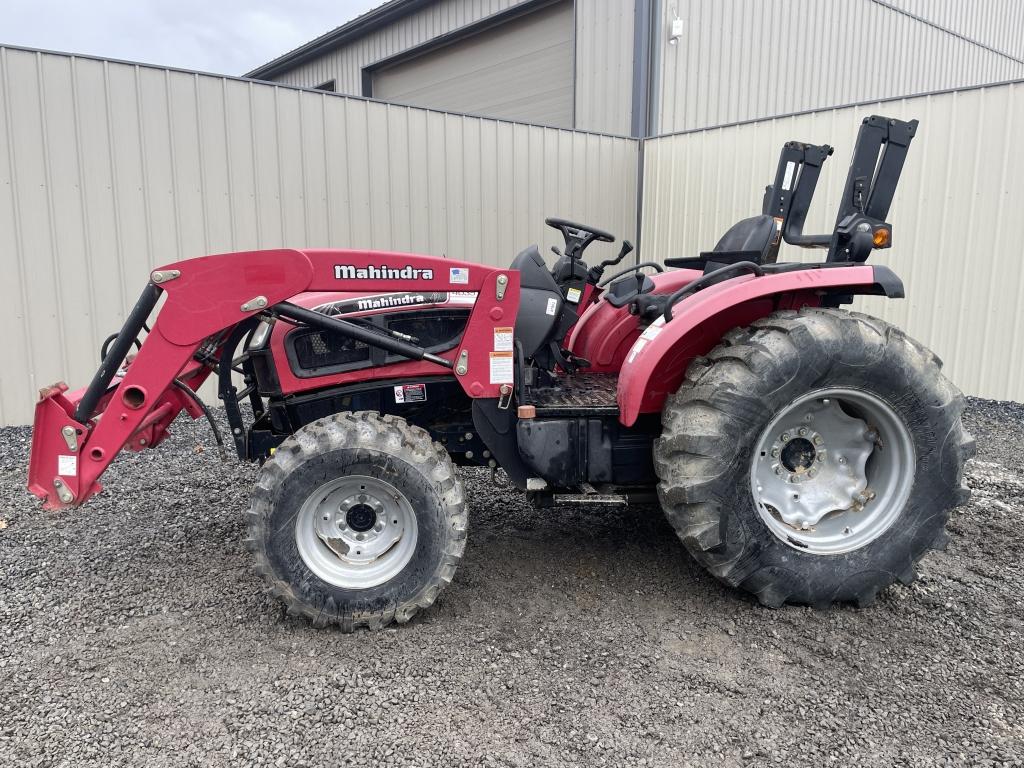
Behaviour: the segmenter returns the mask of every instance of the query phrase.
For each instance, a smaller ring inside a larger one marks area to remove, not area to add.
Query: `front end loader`
[[[760,215],[736,223],[710,252],[619,268],[633,246],[624,241],[617,257],[591,267],[583,259],[592,242],[615,240],[609,232],[563,219],[548,219],[566,241],[551,268],[534,245],[503,268],[420,255],[356,250],[285,249],[206,256],[156,268],[120,332],[104,344],[103,361],[88,387],[72,392],[62,383],[43,389],[36,407],[28,486],[52,510],[79,506],[100,490],[99,477],[121,450],[158,447],[180,412],[209,419],[219,443],[226,443],[197,389],[214,375],[237,457],[263,464],[247,513],[248,539],[258,570],[292,613],[347,630],[403,622],[430,605],[453,577],[467,542],[467,503],[459,466],[499,468],[536,505],[615,500],[659,502],[687,549],[716,578],[750,593],[765,605],[867,603],[896,579],[909,584],[926,550],[944,545],[949,511],[968,497],[961,478],[974,444],[962,426],[963,396],[941,373],[938,358],[899,330],[877,319],[843,309],[857,294],[903,297],[902,282],[886,267],[865,264],[870,253],[893,242],[888,212],[917,123],[872,116],[863,122],[832,233],[807,235],[802,228],[829,146],[786,143]],[[778,261],[781,243],[826,251],[820,263]]]

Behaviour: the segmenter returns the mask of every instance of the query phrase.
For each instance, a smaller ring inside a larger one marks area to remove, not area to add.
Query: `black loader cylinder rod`
[[[328,331],[333,331],[371,346],[377,347],[413,360],[425,360],[451,369],[455,366],[453,362],[429,352],[424,348],[347,321],[325,315],[288,302],[281,302],[273,307],[273,313],[283,318]]]
[[[162,291],[158,286],[148,283],[100,365],[76,409],[74,419],[84,425],[93,415],[99,401],[105,393],[112,379],[120,367],[144,326],[145,322],[155,306]]]

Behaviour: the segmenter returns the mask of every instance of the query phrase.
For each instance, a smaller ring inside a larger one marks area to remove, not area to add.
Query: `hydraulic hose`
[[[172,383],[190,398],[203,412],[212,429],[216,441],[218,446],[218,450],[222,461],[227,461],[227,455],[222,436],[210,409],[206,404],[193,389],[179,379],[175,378]]]

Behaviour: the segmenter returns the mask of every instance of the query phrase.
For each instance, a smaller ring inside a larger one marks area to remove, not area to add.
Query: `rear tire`
[[[679,390],[667,400],[663,413],[663,433],[654,446],[659,498],[667,516],[690,553],[719,580],[754,594],[764,604],[775,608],[787,602],[824,607],[836,601],[869,605],[880,590],[898,579],[906,585],[916,578],[916,563],[931,548],[942,549],[948,540],[945,528],[951,508],[966,502],[970,493],[962,483],[964,463],[974,454],[974,442],[961,424],[964,396],[940,373],[941,361],[893,326],[868,316],[834,308],[779,312],[726,335],[719,347],[692,363]],[[814,489],[822,484],[838,498],[855,488],[851,506],[812,505]],[[808,451],[785,450],[797,430],[778,427],[786,421],[800,427]],[[778,485],[789,496],[773,495],[771,486]],[[810,424],[821,424],[821,436]]]
[[[334,623],[347,633],[358,627],[380,628],[394,621],[405,623],[420,610],[428,608],[452,579],[465,548],[468,515],[463,486],[446,451],[430,439],[429,433],[394,416],[362,412],[338,414],[306,425],[282,443],[262,469],[252,495],[247,544],[256,556],[256,565],[274,595],[284,600],[290,614],[307,616],[316,627]]]

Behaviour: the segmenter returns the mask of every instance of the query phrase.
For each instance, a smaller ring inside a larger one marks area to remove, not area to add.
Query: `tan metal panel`
[[[906,281],[907,299],[858,298],[855,307],[895,323],[933,349],[945,362],[950,376],[968,393],[991,398],[1024,400],[1024,354],[1017,336],[1024,323],[1024,274],[1015,215],[1024,209],[1024,153],[1017,150],[1016,134],[1024,123],[1024,84],[1018,83],[960,92],[878,103],[654,139],[646,142],[643,234],[644,260],[694,254],[709,249],[733,222],[759,212],[764,186],[771,181],[780,148],[787,139],[830,144],[838,148],[823,172],[805,231],[830,231],[860,120],[870,113],[922,121],[913,145],[889,217],[894,226],[894,248],[873,254],[870,262],[888,265]],[[822,253],[785,246],[781,258],[818,260]]]
[[[330,80],[335,80],[338,92],[350,95],[362,95],[362,68],[416,47],[431,40],[530,0],[440,0],[323,56],[301,65],[275,78],[278,82],[310,88]]]
[[[630,131],[632,97],[634,0],[578,0],[561,4],[568,9],[575,5],[575,49],[569,53],[575,56],[575,68],[569,67],[568,78],[575,76],[575,128],[628,135]],[[340,93],[362,95],[362,69],[418,47],[435,39],[476,23],[531,0],[442,0],[273,78],[278,82],[311,88],[332,80]],[[460,99],[451,103],[432,102],[430,106],[466,112],[482,112],[486,114],[560,125],[571,125],[572,114],[545,119],[544,112],[493,112],[493,105],[465,103]],[[386,91],[377,84],[374,96],[401,102],[411,101]],[[534,93],[520,108],[535,108],[537,99]],[[560,54],[556,62],[564,61]]]
[[[1024,59],[1024,4],[1017,0],[973,0],[969,3],[962,0],[886,0],[892,5],[934,23],[959,32],[979,44],[989,46],[1020,59]]]
[[[579,0],[576,4],[576,128],[628,135],[631,129],[633,66],[634,0]]]
[[[573,3],[563,1],[517,17],[412,58],[374,71],[372,75],[372,96],[377,99],[438,109],[566,127],[571,127],[573,119]]]
[[[1024,41],[1024,13],[1007,7],[1007,0],[984,0],[959,4],[956,12],[933,13],[935,24],[892,8],[892,3],[863,0],[824,3],[819,0],[682,0],[661,3],[663,35],[653,43],[657,58],[655,96],[658,133],[675,132],[815,108],[1000,81],[1024,77],[1024,62],[966,39],[960,32],[974,30],[1002,46],[1008,38]],[[668,42],[672,20],[680,18],[684,34],[674,43]],[[919,12],[931,0],[900,0]],[[1014,31],[1003,36],[991,31],[998,22]],[[951,32],[936,23],[955,25]]]
[[[636,141],[443,113],[193,73],[0,47],[0,297],[16,322],[0,340],[5,367],[0,372],[0,424],[30,421],[35,390],[60,378],[83,385],[93,373],[102,337],[118,329],[154,266],[211,252],[290,246],[401,249],[506,265],[521,248],[538,241],[546,252],[560,237],[542,224],[544,215],[559,215],[591,222],[626,237],[634,237],[638,151]]]

